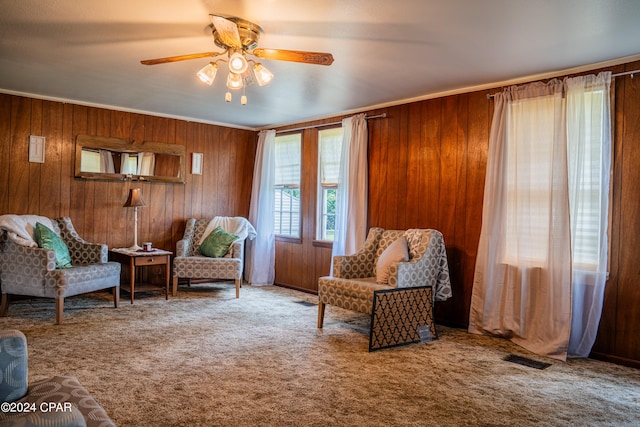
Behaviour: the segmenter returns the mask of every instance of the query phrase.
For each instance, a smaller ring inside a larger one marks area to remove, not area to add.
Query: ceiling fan
[[[140,61],[145,65],[154,65],[209,57],[214,58],[227,56],[228,59],[218,59],[211,62],[197,73],[198,77],[205,83],[209,85],[213,83],[218,67],[218,62],[228,62],[229,72],[227,83],[228,89],[238,89],[243,88],[254,81],[263,86],[272,80],[273,74],[260,63],[252,59],[247,59],[247,55],[261,59],[286,61],[328,66],[332,64],[334,59],[331,53],[290,50],[257,48],[258,40],[263,31],[260,26],[244,19],[235,17],[226,18],[218,15],[211,14],[213,42],[224,51],[220,52],[206,52],[145,60]],[[228,103],[231,99],[231,94],[228,90],[225,98]],[[243,95],[241,102],[246,105],[246,96]],[[250,61],[253,65],[249,67]]]

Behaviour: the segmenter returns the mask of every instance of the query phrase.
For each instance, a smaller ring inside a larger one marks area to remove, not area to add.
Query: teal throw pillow
[[[54,250],[56,257],[56,268],[68,268],[72,267],[70,255],[68,248],[62,239],[53,231],[37,221],[34,234],[35,240],[40,248]]]
[[[231,245],[239,236],[227,232],[220,227],[217,227],[207,236],[198,249],[199,253],[205,256],[217,258],[222,257],[227,253]]]

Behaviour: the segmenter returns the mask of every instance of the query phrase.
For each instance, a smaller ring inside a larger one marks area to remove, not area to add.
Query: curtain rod
[[[291,132],[309,129],[316,128],[332,126],[341,124],[343,121],[338,121],[334,122],[315,125],[311,125],[297,128],[280,130],[276,131],[276,133]],[[371,119],[384,118],[388,117],[387,116],[386,112],[381,114],[372,116],[365,116],[366,121],[367,120]]]
[[[632,80],[634,76],[634,74],[640,74],[640,69],[635,70],[626,72],[616,73],[611,75],[612,78],[620,76],[631,75]],[[490,99],[494,97],[496,95],[494,94],[487,94],[487,99]]]

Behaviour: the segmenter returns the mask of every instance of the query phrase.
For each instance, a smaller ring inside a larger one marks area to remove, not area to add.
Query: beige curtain
[[[258,142],[254,165],[254,171],[249,216],[249,222],[255,227],[257,235],[255,239],[246,242],[245,280],[254,285],[273,285],[275,277],[275,246],[274,223],[274,194],[275,172],[275,130],[264,130],[259,133]]]
[[[357,251],[362,245],[366,238],[368,179],[368,132],[365,114],[359,114],[352,117],[347,118],[342,121],[343,133],[342,150],[340,162],[336,203],[336,222],[335,235],[332,250],[332,258],[337,255],[351,254]]]
[[[137,174],[145,176],[153,176],[155,172],[155,154],[150,152],[142,152],[138,154],[138,167]]]
[[[487,333],[506,337],[535,353],[564,360],[568,357],[587,357],[595,341],[602,309],[608,256],[607,235],[611,162],[610,95],[611,72],[599,74],[509,88],[495,96],[495,109],[490,138],[482,225],[471,304],[469,332]]]
[[[568,357],[588,357],[596,338],[602,310],[607,275],[608,255],[609,196],[611,165],[611,130],[610,107],[611,72],[604,72],[597,75],[580,76],[566,80],[567,137],[569,184],[572,240],[572,318]]]
[[[100,173],[115,173],[115,167],[113,159],[113,156],[111,152],[107,150],[99,150],[100,160]]]
[[[483,218],[471,302],[469,331],[473,333],[488,333],[506,337],[535,353],[562,360],[566,359],[570,331],[571,309],[571,244],[567,173],[567,155],[565,133],[565,110],[563,106],[563,83],[554,79],[547,84],[537,83],[510,88],[494,96],[495,108],[490,138],[483,208]]]

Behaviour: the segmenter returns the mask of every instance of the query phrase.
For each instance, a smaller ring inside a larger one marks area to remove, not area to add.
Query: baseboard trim
[[[621,357],[602,353],[596,352],[590,352],[589,358],[603,361],[613,363],[619,365],[640,369],[640,361]]]
[[[302,292],[310,294],[317,295],[317,290],[314,290],[303,288],[298,287],[291,285],[279,283],[274,283],[275,286],[277,286]]]

